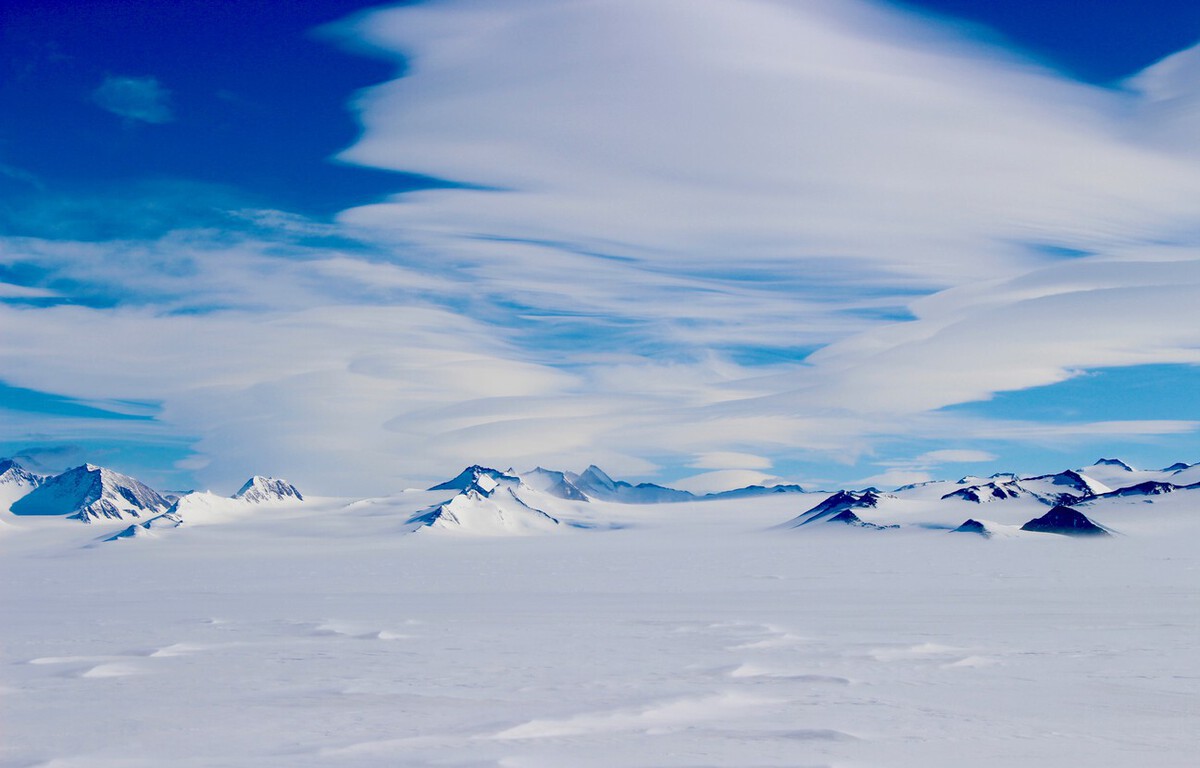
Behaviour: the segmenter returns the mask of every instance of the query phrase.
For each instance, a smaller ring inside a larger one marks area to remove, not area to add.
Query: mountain
[[[800,515],[782,524],[780,528],[795,528],[823,520],[861,525],[861,519],[851,511],[857,509],[876,508],[883,497],[874,490],[859,492],[842,490],[835,493]]]
[[[433,491],[450,490],[463,491],[475,484],[481,476],[487,476],[495,480],[503,478],[514,481],[520,481],[517,477],[492,468],[477,465],[473,465],[466,468],[452,479],[431,487],[427,490]]]
[[[8,510],[12,504],[34,490],[44,482],[44,476],[33,473],[23,467],[13,459],[0,459],[0,512]]]
[[[689,501],[695,500],[695,496],[689,492],[650,483],[642,483],[634,485],[624,481],[615,481],[595,465],[591,465],[584,472],[577,475],[565,473],[566,478],[577,488],[590,498],[600,500],[636,504],[642,504]]]
[[[773,494],[806,493],[802,486],[791,484],[780,484],[772,486],[751,485],[741,488],[705,494],[701,499],[725,499],[748,498]]]
[[[996,538],[1011,538],[1021,535],[1020,527],[1012,525],[1005,525],[988,520],[968,519],[959,526],[951,531],[951,533],[962,533],[973,534],[987,539]]]
[[[1067,505],[1112,491],[1110,487],[1089,476],[1074,470],[1067,470],[1060,473],[1023,478],[1018,481],[1021,487],[1031,492],[1044,503],[1051,505]]]
[[[588,497],[566,477],[566,473],[537,467],[532,471],[520,473],[520,479],[529,486],[537,490],[559,498],[578,501],[588,501]]]
[[[969,486],[943,495],[942,499],[958,498],[978,504],[992,501],[1016,498],[1030,493],[1015,480],[1010,480],[1002,482],[990,482],[982,484]]]
[[[1125,462],[1119,459],[1100,458],[1092,465],[1098,467],[1105,466],[1118,468],[1127,472],[1135,472],[1134,468]]]
[[[66,516],[86,523],[98,520],[111,519],[117,520],[154,516],[169,507],[166,500],[152,489],[133,478],[95,465],[85,464],[48,479],[31,492],[12,504],[11,512],[16,515],[47,516]]]
[[[1169,483],[1154,481],[1147,481],[1130,486],[1120,488],[1098,496],[1097,498],[1115,497],[1116,498],[1159,495],[1173,492],[1180,489],[1180,487]]]
[[[560,521],[544,512],[529,505],[518,496],[514,489],[520,482],[508,475],[502,483],[486,473],[480,473],[475,482],[446,502],[423,510],[409,518],[407,522],[415,530],[423,529],[488,536],[517,536],[555,532],[561,530]]]
[[[1029,521],[1022,526],[1020,530],[1041,533],[1049,533],[1077,537],[1100,536],[1106,536],[1110,535],[1107,530],[1097,525],[1079,511],[1067,506],[1058,505],[1053,508],[1043,516]]]
[[[102,540],[108,542],[137,538],[152,537],[155,531],[163,529],[169,529],[179,527],[183,521],[175,513],[167,512],[151,518],[143,522],[136,522],[116,533]]]
[[[272,501],[283,501],[288,500],[303,501],[303,496],[295,486],[284,480],[256,475],[249,479],[233,497],[252,503],[260,503]]]

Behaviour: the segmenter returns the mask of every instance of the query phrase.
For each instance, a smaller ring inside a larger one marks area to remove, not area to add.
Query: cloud
[[[1087,368],[1200,361],[1200,160],[1182,143],[1193,94],[1187,57],[1151,70],[1122,90],[1089,87],[884,7],[854,2],[559,0],[443,0],[368,12],[337,28],[349,46],[406,61],[405,76],[363,92],[355,103],[364,132],[338,159],[460,182],[344,211],[333,224],[237,205],[212,228],[98,242],[20,238],[0,239],[0,261],[28,278],[8,293],[39,292],[45,303],[0,305],[0,368],[11,385],[87,400],[144,400],[161,404],[153,424],[121,427],[146,439],[187,438],[195,450],[179,464],[216,488],[256,471],[304,479],[316,492],[379,493],[440,478],[462,463],[577,468],[595,462],[620,475],[644,475],[685,466],[758,477],[767,469],[825,476],[868,460],[896,481],[925,480],[940,463],[977,461],[1014,443],[1079,444],[1102,437],[1147,440],[1196,430],[1188,419],[1041,424],[950,414],[945,407],[1066,379]],[[127,83],[118,115],[153,122],[169,119],[165,91],[154,79],[109,78]],[[735,478],[705,472],[696,484]]]
[[[737,469],[711,471],[683,478],[672,482],[671,486],[700,495],[747,487],[751,485],[761,485],[768,486],[780,482],[780,478],[764,473],[751,470]]]
[[[132,77],[108,75],[92,94],[92,100],[103,109],[131,121],[138,121],[154,124],[162,124],[172,121],[174,117],[169,105],[170,92],[153,77]]]
[[[914,461],[934,464],[949,463],[968,463],[993,461],[998,457],[985,451],[965,449],[943,449],[925,453],[915,459]]]
[[[689,466],[696,468],[715,469],[766,470],[772,467],[772,461],[768,458],[746,453],[724,451],[722,452],[710,452],[698,456]]]

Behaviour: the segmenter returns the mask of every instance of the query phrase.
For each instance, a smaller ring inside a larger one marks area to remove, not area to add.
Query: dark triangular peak
[[[1109,532],[1093,522],[1082,513],[1070,507],[1060,505],[1054,507],[1044,515],[1029,521],[1022,526],[1021,530],[1025,531],[1081,537],[1100,536],[1108,536]]]
[[[974,519],[968,519],[959,526],[951,531],[953,533],[966,533],[975,534],[987,538],[992,537],[992,532],[982,523]]]
[[[827,523],[835,523],[875,530],[883,530],[900,528],[898,525],[886,525],[886,526],[864,521],[860,518],[850,509],[845,509],[837,514],[827,519]]]
[[[1176,462],[1170,466],[1163,469],[1162,471],[1167,472],[1176,472],[1184,470],[1189,468],[1195,465],[1191,465],[1184,462]]]
[[[1099,458],[1094,464],[1094,466],[1110,466],[1120,468],[1126,471],[1133,472],[1134,468],[1122,460],[1113,458]]]
[[[496,481],[503,479],[514,482],[519,482],[518,478],[495,469],[478,465],[473,465],[466,468],[452,479],[429,488],[430,491],[437,491],[448,490],[463,491],[477,484],[481,476],[487,476]]]
[[[836,518],[841,513],[852,509],[873,508],[877,506],[881,498],[880,494],[872,489],[861,492],[842,490],[836,492],[824,500],[795,518],[785,523],[780,527],[792,528],[823,520]]]

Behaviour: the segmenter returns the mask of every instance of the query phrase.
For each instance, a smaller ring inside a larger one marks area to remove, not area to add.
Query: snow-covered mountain
[[[688,492],[651,483],[642,483],[634,485],[624,481],[615,481],[597,466],[591,465],[581,474],[564,473],[565,477],[577,488],[592,499],[634,504],[674,502],[695,500],[695,496]]]
[[[318,517],[332,513],[391,518],[396,532],[431,530],[494,536],[522,535],[584,529],[596,531],[672,523],[695,513],[699,505],[716,507],[734,500],[748,508],[780,510],[782,522],[772,527],[806,530],[913,530],[971,533],[987,538],[1022,538],[1047,533],[1094,536],[1152,524],[1146,505],[1162,506],[1177,517],[1200,501],[1200,481],[1182,483],[1200,475],[1200,464],[1179,463],[1159,470],[1139,470],[1119,459],[1102,459],[1087,467],[1025,477],[1009,473],[911,484],[886,492],[874,488],[834,491],[814,504],[799,485],[755,486],[701,496],[651,483],[634,484],[614,479],[594,465],[578,474],[539,467],[523,473],[473,465],[432,489],[358,501],[339,499],[306,502],[296,486],[284,480],[254,475],[231,497],[191,491],[169,504],[165,498],[133,478],[90,464],[44,479],[7,460],[0,464],[0,491],[7,489],[15,499],[7,524],[18,525],[17,518],[57,517],[130,523],[112,538],[139,538],[174,528],[213,523],[272,525],[304,518],[310,508]],[[675,512],[670,502],[692,502]]]
[[[303,501],[303,496],[295,486],[285,480],[256,475],[252,477],[235,493],[233,498],[252,503],[261,503],[275,501]]]
[[[0,511],[7,511],[12,504],[34,490],[44,482],[45,477],[28,470],[12,459],[0,459]]]
[[[494,480],[507,479],[513,481],[519,481],[518,477],[495,469],[478,465],[473,465],[466,468],[452,479],[431,487],[427,490],[434,491],[449,490],[464,491],[476,484],[481,477],[489,477]]]
[[[835,493],[816,505],[794,518],[782,524],[781,528],[795,528],[823,521],[854,524],[863,523],[854,510],[875,509],[884,497],[874,490],[859,492],[842,490]]]
[[[734,499],[747,498],[777,494],[806,493],[805,489],[795,484],[777,484],[772,486],[752,485],[730,490],[705,494],[701,499]]]
[[[35,489],[12,504],[11,512],[16,515],[41,516],[64,516],[87,523],[98,520],[119,520],[155,516],[170,506],[161,495],[136,479],[109,469],[89,464],[85,464],[47,479]]]
[[[559,498],[580,501],[587,501],[588,497],[568,478],[566,473],[538,467],[528,472],[520,473],[520,479],[529,486],[535,489]]]
[[[407,523],[417,530],[424,528],[440,531],[488,536],[529,535],[561,531],[560,521],[545,512],[530,505],[517,494],[522,486],[517,478],[503,474],[499,481],[486,471],[477,473],[474,482],[447,501],[422,510],[408,519]]]

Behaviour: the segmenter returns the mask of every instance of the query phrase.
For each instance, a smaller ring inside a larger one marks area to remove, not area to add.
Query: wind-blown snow
[[[1195,740],[1187,715],[1200,699],[1200,667],[1193,649],[1199,488],[1148,497],[1101,495],[1079,503],[1082,514],[1124,534],[1092,542],[1018,528],[1049,508],[1030,494],[981,505],[946,494],[957,482],[836,495],[827,510],[855,513],[865,525],[814,524],[779,528],[831,496],[796,492],[651,504],[565,499],[522,482],[482,476],[465,490],[407,492],[388,497],[261,504],[205,493],[187,494],[165,515],[133,522],[101,520],[83,527],[57,517],[9,515],[0,581],[20,587],[0,591],[0,642],[5,730],[0,765],[221,766],[569,765],[584,768],[823,765],[940,766],[1082,765],[1124,768],[1131,755],[1165,768],[1192,766]],[[500,524],[515,509],[542,509],[573,535],[514,535]],[[436,522],[454,516],[466,535],[408,522],[432,511]],[[982,508],[990,515],[963,533],[949,533]],[[173,728],[147,716],[168,700]]]

